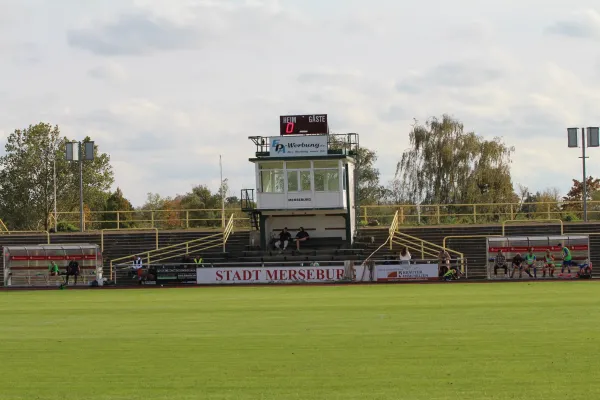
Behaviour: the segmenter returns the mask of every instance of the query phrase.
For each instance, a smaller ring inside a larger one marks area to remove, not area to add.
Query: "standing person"
[[[281,254],[281,247],[283,244],[283,250],[284,252],[287,248],[289,241],[291,241],[291,235],[288,231],[287,227],[286,227],[280,232],[279,236],[279,240],[274,244]]]
[[[518,253],[513,257],[512,264],[512,269],[511,273],[510,278],[513,278],[516,270],[519,270],[519,278],[523,277],[522,276],[522,264],[524,260],[523,259],[520,253]]]
[[[557,245],[562,248],[562,255],[563,261],[561,270],[561,274],[563,274],[565,269],[565,266],[568,270],[568,273],[571,274],[572,256],[570,249],[569,249],[561,243]]]
[[[410,253],[407,246],[405,246],[402,250],[399,257],[400,260],[402,264],[410,263],[411,258],[411,254]]]
[[[504,272],[505,278],[508,274],[508,267],[506,262],[506,258],[503,253],[501,249],[499,249],[497,254],[494,261],[495,261],[494,268],[494,276],[497,276],[497,273],[498,269],[504,269]]]
[[[543,269],[543,277],[546,277],[546,272],[548,272],[549,277],[554,277],[555,266],[554,263],[554,257],[551,253],[550,250],[546,250],[545,256],[544,256],[543,260],[544,264]]]
[[[298,252],[300,249],[300,242],[302,241],[306,241],[310,239],[308,232],[305,231],[303,227],[300,227],[300,229],[298,233],[296,234],[296,238],[295,238],[297,250]]]
[[[525,256],[525,264],[524,271],[531,277],[530,269],[533,269],[534,275],[533,277],[537,278],[537,274],[536,257],[534,253],[533,252],[533,248],[530,248],[528,253]]]
[[[77,284],[78,277],[80,273],[80,267],[78,263],[78,262],[73,259],[72,259],[67,266],[66,270],[65,285],[69,286],[68,285],[70,276],[74,276],[75,287]]]
[[[438,275],[439,277],[443,277],[446,272],[450,269],[450,259],[451,259],[450,255],[445,248],[441,248],[438,254]]]

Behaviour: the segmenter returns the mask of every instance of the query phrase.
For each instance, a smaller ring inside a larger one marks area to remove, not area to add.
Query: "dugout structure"
[[[578,235],[574,236],[564,235],[556,236],[523,236],[487,237],[487,275],[488,279],[494,279],[493,269],[495,262],[495,258],[499,250],[503,251],[507,263],[510,268],[512,258],[519,252],[523,257],[532,247],[538,261],[544,257],[546,250],[550,250],[551,254],[555,257],[555,264],[559,269],[562,262],[562,249],[559,245],[559,243],[571,249],[572,259],[575,264],[581,264],[586,260],[590,260],[590,247],[588,235]]]
[[[4,286],[21,287],[44,286],[52,286],[59,285],[63,280],[63,276],[49,276],[49,263],[55,261],[63,275],[70,260],[75,260],[80,264],[81,272],[79,283],[87,285],[90,281],[102,279],[102,256],[99,246],[94,244],[68,244],[62,245],[54,244],[50,245],[8,246],[3,247],[3,272]]]

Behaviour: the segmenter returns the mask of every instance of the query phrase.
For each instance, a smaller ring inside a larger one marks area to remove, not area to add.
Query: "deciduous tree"
[[[68,163],[65,159],[64,151],[67,138],[61,136],[59,127],[44,123],[39,124],[16,130],[8,136],[5,148],[5,155],[0,158],[0,214],[11,230],[40,229],[49,230],[49,217],[54,208],[54,163],[56,167],[57,208],[59,212],[79,211],[79,166],[75,163]],[[113,174],[108,155],[96,152],[96,161],[83,163],[85,205],[89,208],[99,210],[103,209],[108,191],[113,182]]]
[[[500,138],[486,140],[473,132],[466,132],[461,122],[447,115],[443,115],[442,119],[432,118],[423,125],[415,122],[409,135],[411,148],[404,152],[396,170],[396,180],[400,180],[405,193],[401,196],[414,203],[431,204],[455,204],[494,203],[514,201],[515,197],[510,172],[511,155],[515,150],[502,142]]]

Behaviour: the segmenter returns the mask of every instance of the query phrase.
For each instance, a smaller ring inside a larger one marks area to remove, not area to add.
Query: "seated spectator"
[[[583,263],[579,265],[579,271],[578,276],[581,278],[591,278],[592,272],[592,265],[588,258]]]
[[[537,268],[536,264],[537,260],[535,255],[533,252],[533,248],[530,248],[528,253],[525,256],[525,262],[523,270],[527,273],[529,277],[537,277]],[[531,275],[530,271],[532,268],[534,272],[534,276]]]
[[[450,269],[450,258],[451,260],[450,254],[445,250],[447,249],[440,249],[440,250],[438,254],[438,275],[439,277],[443,277],[448,270]]]
[[[554,277],[555,268],[554,261],[554,257],[550,252],[550,250],[547,250],[545,255],[543,259],[544,266],[543,267],[543,277],[547,277],[546,276],[547,271],[549,277]]]
[[[69,262],[69,263],[66,269],[66,274],[65,283],[68,287],[69,281],[69,277],[72,276],[74,277],[75,285],[77,285],[78,276],[80,275],[81,270],[78,262],[73,259]]]
[[[520,253],[518,253],[513,257],[512,264],[512,269],[511,273],[510,278],[513,278],[516,270],[518,269],[519,271],[519,278],[523,277],[522,276],[522,264],[524,260],[523,259]]]
[[[59,268],[55,261],[52,261],[49,266],[49,275],[52,276],[59,276],[60,274]]]
[[[296,234],[296,238],[295,238],[297,250],[299,251],[300,249],[300,242],[309,240],[310,239],[309,234],[305,231],[303,227],[300,227],[300,231]]]
[[[281,247],[283,244],[283,250],[284,252],[287,248],[288,244],[291,239],[291,235],[288,231],[286,226],[280,233],[279,236],[279,240],[275,243],[275,247],[279,250],[280,254],[282,250]]]
[[[495,258],[494,271],[494,276],[497,276],[497,273],[498,269],[504,269],[504,276],[508,275],[508,267],[506,262],[506,258],[503,253],[502,250],[498,250],[498,252]]]
[[[182,257],[181,262],[183,266],[184,266],[188,264],[193,264],[194,262],[194,261],[190,256],[189,254],[186,254]]]
[[[401,262],[402,263],[410,263],[411,257],[411,255],[407,247],[405,246],[402,250],[400,254],[399,259]]]

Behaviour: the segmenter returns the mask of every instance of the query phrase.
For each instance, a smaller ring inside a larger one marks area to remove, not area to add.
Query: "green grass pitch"
[[[541,283],[282,287],[243,287],[143,290],[119,290],[0,292],[0,400],[66,399],[91,400],[220,399],[241,400],[321,399],[325,400],[402,399],[477,399],[584,399],[600,399],[600,286],[594,282]]]

